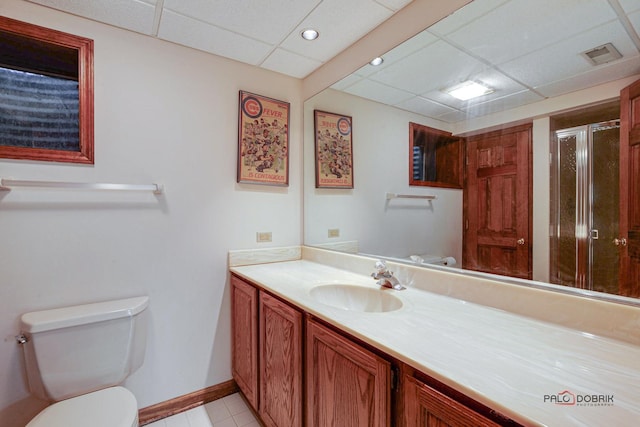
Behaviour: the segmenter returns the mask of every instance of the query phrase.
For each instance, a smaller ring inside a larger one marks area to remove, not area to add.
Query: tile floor
[[[236,393],[220,399],[147,425],[145,427],[261,427],[259,423],[240,394]]]

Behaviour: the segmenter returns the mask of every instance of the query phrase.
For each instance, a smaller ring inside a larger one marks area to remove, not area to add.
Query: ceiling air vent
[[[618,59],[622,57],[619,51],[614,47],[612,43],[608,43],[606,44],[581,53],[591,64],[595,66],[607,63]]]

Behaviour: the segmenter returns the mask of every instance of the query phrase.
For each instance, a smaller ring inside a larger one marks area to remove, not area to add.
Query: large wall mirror
[[[3,17],[0,17],[0,158],[81,163],[93,163],[93,40]]]
[[[606,110],[606,120],[611,119],[611,109],[619,117],[620,90],[640,78],[640,3],[628,0],[615,1],[487,0],[475,0],[383,55],[384,63],[377,67],[366,65],[306,101],[304,110],[304,242],[308,245],[376,256],[407,263],[420,258],[426,267],[462,269],[463,189],[410,185],[412,152],[409,122],[457,137],[469,137],[522,125],[530,125],[532,130],[532,205],[530,245],[533,260],[530,275],[534,282],[558,283],[551,277],[553,257],[549,232],[554,220],[553,204],[559,204],[551,190],[553,178],[550,163],[556,132],[565,127],[588,125],[599,120],[598,110]],[[353,117],[354,188],[347,190],[322,190],[314,187],[313,140],[313,109],[341,112]],[[446,90],[466,81],[482,82],[490,89],[479,97],[464,101],[450,97]],[[388,199],[386,193],[431,196],[423,198]],[[592,288],[567,285],[566,292],[588,294]]]

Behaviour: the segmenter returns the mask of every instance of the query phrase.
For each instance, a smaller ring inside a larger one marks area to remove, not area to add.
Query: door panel
[[[621,129],[620,152],[620,235],[618,239],[618,244],[620,252],[620,295],[640,297],[640,82],[639,80],[621,91]]]
[[[231,280],[232,319],[232,374],[234,379],[252,407],[257,410],[258,406],[258,350],[257,346],[258,340],[258,320],[256,316],[258,308],[258,289],[232,275]]]
[[[467,145],[466,184],[464,195],[465,220],[463,268],[530,279],[532,274],[531,261],[531,184],[531,167],[530,163],[531,139],[531,125],[525,125],[468,138]]]
[[[260,296],[260,340],[259,344],[260,352],[260,397],[259,414],[265,425],[269,427],[297,427],[302,425],[302,313],[292,307],[261,291]]]

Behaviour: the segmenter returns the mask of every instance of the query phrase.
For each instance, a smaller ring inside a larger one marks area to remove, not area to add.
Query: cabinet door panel
[[[390,366],[389,362],[355,344],[327,328],[313,321],[308,321],[307,329],[307,425],[318,427],[390,426]]]
[[[436,390],[409,376],[404,377],[404,400],[406,427],[495,427],[499,425]]]
[[[242,392],[254,409],[258,409],[258,320],[257,316],[258,304],[258,292],[256,288],[233,276],[231,280],[232,318],[232,375]]]
[[[261,291],[260,299],[260,416],[267,427],[297,427],[302,425],[302,314],[297,310]]]

